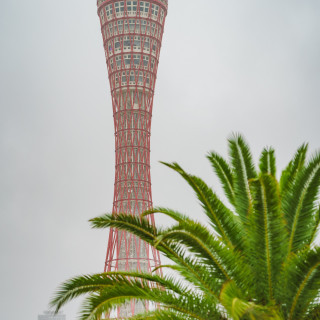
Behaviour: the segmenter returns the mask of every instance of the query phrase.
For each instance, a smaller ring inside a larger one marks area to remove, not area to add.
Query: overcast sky
[[[90,230],[87,220],[112,209],[114,173],[114,145],[112,107],[99,22],[94,1],[74,0],[36,0],[22,1],[2,1],[0,15],[1,48],[0,53],[0,208],[1,212],[0,237],[1,263],[0,309],[1,319],[36,320],[38,314],[47,308],[48,301],[59,283],[73,275],[102,271],[107,243],[107,231]],[[320,147],[320,36],[320,0],[169,0],[169,9],[160,60],[153,115],[151,149],[153,193],[154,204],[172,207],[199,218],[201,210],[187,185],[171,171],[158,163],[159,160],[179,162],[189,171],[201,176],[217,190],[221,190],[205,158],[206,151],[214,150],[226,156],[227,146],[226,140],[232,132],[242,132],[249,141],[256,159],[264,146],[269,145],[276,147],[278,167],[283,168],[299,145],[306,141],[313,151]],[[76,319],[77,301],[64,308],[68,320]]]

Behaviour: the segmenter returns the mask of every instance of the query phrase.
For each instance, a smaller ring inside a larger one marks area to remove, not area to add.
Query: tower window
[[[154,17],[152,18],[156,19],[158,15],[159,10],[159,6],[158,6],[154,4],[153,3],[151,9],[151,13]]]
[[[140,60],[141,56],[139,55],[135,55],[133,56],[134,60],[134,63],[137,68],[140,64]]]
[[[105,19],[104,17],[104,13],[105,12],[101,11],[100,15],[102,23],[104,23]]]
[[[127,1],[127,8],[128,14],[135,14],[135,13],[137,10],[137,1]]]
[[[165,10],[161,9],[160,20],[161,23],[163,23],[164,17],[164,11]]]
[[[121,65],[121,56],[116,56],[115,60],[116,60],[117,67],[119,67],[120,69]]]
[[[119,33],[123,33],[123,20],[118,20],[117,25],[118,31]]]
[[[120,43],[119,39],[116,39],[115,42],[115,49],[119,49],[120,47]]]
[[[130,19],[129,22],[129,24],[130,32],[134,32],[135,28],[135,20],[134,19]]]
[[[112,4],[108,5],[105,7],[105,8],[107,16],[107,18],[108,20],[112,18],[111,17],[113,13],[113,11]]]
[[[109,35],[112,36],[113,34],[113,25],[111,22],[109,25]]]
[[[122,2],[117,2],[113,5],[115,5],[115,11],[118,16],[119,13],[123,13],[124,11],[124,1],[120,1]]]
[[[144,67],[148,67],[149,63],[149,57],[144,55],[143,58],[143,63]]]
[[[124,40],[124,46],[127,50],[128,48],[128,47],[132,46],[130,45],[130,41],[129,37],[125,37]]]
[[[130,77],[130,82],[134,82],[135,80],[135,76],[133,72],[131,72]]]
[[[150,6],[150,3],[144,1],[140,1],[140,13],[143,13],[148,14]]]

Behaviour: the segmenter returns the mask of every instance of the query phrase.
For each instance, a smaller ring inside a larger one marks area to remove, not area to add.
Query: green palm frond
[[[208,238],[206,242],[202,241],[198,234],[191,233],[190,231],[181,229],[182,228],[176,229],[172,228],[174,229],[160,236],[158,241],[162,241],[165,240],[169,242],[183,243],[190,251],[195,253],[197,257],[203,261],[207,264],[211,266],[216,270],[215,277],[222,279],[231,279],[230,276],[224,266],[224,265],[217,256],[216,251],[212,250],[213,245],[217,251],[222,251],[221,244],[217,241],[211,238],[211,239]]]
[[[157,213],[161,213],[168,216],[169,217],[178,222],[187,221],[191,221],[190,218],[183,214],[177,211],[172,210],[172,209],[161,207],[156,207],[146,211],[141,214],[141,217],[145,217],[149,215]]]
[[[320,319],[320,304],[318,303],[315,304],[314,303],[308,312],[303,319],[304,320],[316,320]]]
[[[220,295],[220,301],[231,318],[235,320],[240,320],[249,308],[252,307],[253,303],[248,302],[243,296],[242,298],[242,294],[237,287],[232,281],[228,281],[226,282],[225,282],[222,288]]]
[[[203,266],[199,259],[189,255],[186,250],[184,245],[177,243],[168,243],[165,247],[169,248],[165,254],[165,256],[171,260],[176,263],[175,268],[171,268],[178,272],[185,280],[189,282],[190,286],[193,288],[199,289],[212,297],[214,301],[218,299],[219,291],[221,287],[221,278],[218,277],[216,273],[216,268]]]
[[[320,218],[320,205],[316,213],[315,217],[315,221],[311,236],[308,245],[311,246],[315,240],[319,232]]]
[[[204,320],[208,320],[208,313],[216,314],[216,308],[214,304],[208,302],[205,298],[201,297],[194,293],[187,293],[180,295],[176,295],[172,294],[167,291],[156,288],[150,288],[146,282],[131,282],[127,284],[120,284],[109,289],[89,295],[85,300],[82,309],[80,320],[96,320],[100,315],[111,312],[113,310],[117,307],[130,302],[133,298],[137,301],[148,301],[156,303],[160,303],[164,310],[169,310],[182,313],[193,319]]]
[[[246,221],[246,218],[251,209],[252,205],[252,197],[249,185],[249,181],[257,177],[256,171],[253,162],[251,153],[247,143],[242,136],[238,135],[229,140],[229,152],[231,159],[233,169],[234,181],[235,199],[236,210],[240,217],[242,221]]]
[[[216,239],[212,233],[205,227],[199,223],[193,221],[178,224],[167,230],[162,232],[157,241],[167,240],[170,244],[171,242],[183,244],[188,250],[191,253],[205,265],[215,270],[214,276],[224,281],[234,279],[237,283],[242,284],[250,280],[250,273],[249,266],[244,261],[240,254],[236,253],[233,248],[228,247]]]
[[[241,236],[241,229],[233,213],[223,204],[212,190],[207,185],[203,180],[195,176],[189,174],[183,170],[181,166],[176,163],[171,164],[162,162],[165,165],[169,167],[179,173],[188,183],[192,187],[196,194],[200,202],[214,229],[221,237],[223,241],[227,244],[231,246],[241,246],[242,241]]]
[[[251,301],[246,300],[239,291],[233,282],[226,282],[221,291],[220,298],[223,305],[232,319],[235,320],[251,319],[254,320],[284,320],[281,316],[279,311],[276,307],[272,306],[267,307],[262,305],[258,305]]]
[[[157,237],[161,234],[158,234],[156,229],[152,227],[146,219],[124,214],[118,214],[116,215],[109,214],[90,220],[93,227],[96,228],[102,228],[111,227],[130,232],[136,235],[145,241],[153,245],[157,242]],[[158,241],[157,246],[157,249],[165,255],[169,259],[177,264],[182,275],[197,286],[201,286],[213,295],[217,296],[216,289],[216,282],[208,283],[208,274],[200,273],[193,267],[198,263],[193,259],[187,256],[183,246],[176,244],[169,244]]]
[[[50,305],[55,308],[55,311],[58,312],[61,308],[64,305],[68,302],[82,295],[99,291],[107,287],[111,287],[115,283],[109,278],[101,275],[100,273],[96,275],[89,275],[77,277],[72,278],[62,284],[55,294],[54,298],[51,300]]]
[[[296,255],[293,254],[291,258],[288,262],[285,268],[287,280],[287,289],[286,294],[283,298],[286,303],[287,320],[298,319],[302,319],[308,311],[308,307],[312,304],[319,295],[320,285],[320,249],[319,247],[313,250],[306,249]]]
[[[310,242],[316,221],[315,217],[320,181],[320,155],[318,152],[310,161],[305,168],[298,173],[294,184],[290,193],[286,193],[282,201],[282,205],[288,226],[289,236],[289,241],[288,252],[295,252],[300,249],[305,245]]]
[[[55,307],[57,313],[61,308],[61,307],[71,300],[79,296],[91,293],[98,292],[108,289],[116,285],[127,284],[138,279],[144,281],[155,284],[173,292],[180,294],[182,294],[188,291],[178,280],[178,282],[171,277],[161,277],[157,275],[153,275],[148,273],[119,271],[115,272],[111,272],[98,274],[77,276],[63,283],[57,291],[54,298],[51,300],[50,305]]]
[[[103,273],[100,275],[111,278],[113,282],[113,285],[120,283],[126,283],[134,281],[140,281],[138,280],[146,281],[153,286],[155,285],[158,287],[164,288],[172,292],[179,294],[184,294],[190,291],[190,289],[183,285],[180,279],[176,279],[172,276],[161,276],[154,274],[146,273],[139,271],[110,271],[112,272]]]
[[[167,268],[177,272],[185,281],[189,284],[190,288],[201,291],[207,295],[212,297],[214,301],[218,301],[219,291],[223,283],[221,279],[214,277],[215,270],[211,267],[209,268],[201,265],[197,260],[186,257],[188,265],[194,265],[194,269],[195,273],[190,273],[188,268],[182,265],[174,264],[176,265],[162,265],[157,268]]]
[[[303,145],[299,147],[295,154],[293,158],[289,163],[285,170],[282,173],[280,181],[280,189],[282,194],[284,194],[289,191],[295,180],[298,174],[304,167],[307,152],[308,148],[308,144],[303,144]]]
[[[253,209],[249,217],[249,222],[248,231],[250,247],[250,258],[252,262],[257,294],[262,301],[272,301],[274,297],[273,289],[277,285],[280,270],[285,254],[287,238],[285,223],[280,208],[281,203],[278,185],[276,179],[272,176],[268,174],[262,174],[260,178],[251,182],[251,193],[253,196]],[[263,273],[266,277],[260,277]]]
[[[182,284],[177,282],[172,278],[165,278],[134,272],[111,272],[97,275],[85,276],[81,276],[70,280],[63,284],[57,293],[56,297],[51,303],[59,310],[65,303],[79,295],[89,294],[85,302],[81,319],[97,319],[99,315],[110,312],[114,308],[127,302],[134,298],[138,300],[147,300],[165,305],[168,309],[174,301],[173,310],[180,300],[180,307],[184,307],[184,312],[187,312],[188,301],[192,299],[193,303],[197,298],[194,293],[190,293],[189,289],[182,286]],[[162,289],[153,286],[149,287],[150,282],[158,284]]]
[[[231,167],[229,166],[228,162],[215,152],[210,152],[207,156],[207,158],[210,162],[222,185],[226,195],[231,204],[235,205],[234,180]]]
[[[259,173],[255,168],[249,147],[241,136],[234,136],[229,142],[230,166],[227,161],[213,151],[207,156],[222,185],[229,203],[223,203],[213,190],[200,178],[188,173],[176,163],[163,163],[179,173],[193,189],[209,222],[205,224],[195,221],[178,211],[161,207],[148,210],[139,216],[122,213],[107,214],[90,220],[92,228],[113,228],[130,233],[157,249],[169,262],[156,268],[163,268],[160,276],[153,270],[151,274],[134,271],[118,271],[75,277],[62,284],[51,301],[51,306],[57,311],[69,301],[81,296],[85,297],[80,320],[101,320],[105,314],[111,314],[123,305],[127,306],[131,303],[149,303],[151,309],[140,315],[126,316],[128,320],[320,320],[320,248],[315,241],[320,223],[320,152],[306,162],[307,145],[302,145],[281,175],[280,184],[277,180],[275,151],[271,148],[263,149],[259,162]],[[151,224],[149,215],[162,214],[174,220],[170,227],[156,227]],[[168,269],[172,270],[173,276],[162,276]]]
[[[125,320],[193,320],[196,318],[187,316],[185,314],[169,310],[156,310],[154,311],[139,315],[128,318],[122,319]]]
[[[263,173],[268,174],[274,177],[276,177],[276,167],[275,150],[272,148],[267,148],[263,149],[260,159],[259,167],[262,174]]]
[[[123,214],[106,214],[89,220],[91,224],[92,228],[100,229],[107,228],[111,227],[127,231],[140,237],[141,239],[150,243],[154,240],[157,233],[157,229],[146,219],[142,219],[138,216]]]
[[[80,316],[80,320],[97,320],[100,316],[104,314],[109,313],[117,307],[125,304],[129,302],[134,299],[137,301],[145,301],[147,300],[152,301],[156,299],[158,303],[161,299],[160,294],[161,296],[161,290],[148,288],[147,283],[142,284],[139,282],[136,283],[118,284],[117,286],[113,286],[108,290],[104,290],[97,293],[91,294],[85,299],[82,308]],[[169,296],[169,293],[166,293],[167,297]]]

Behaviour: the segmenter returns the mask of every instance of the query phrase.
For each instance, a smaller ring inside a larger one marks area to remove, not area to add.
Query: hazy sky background
[[[8,320],[36,320],[38,314],[47,308],[48,301],[59,283],[74,275],[102,271],[107,243],[107,231],[90,230],[87,220],[112,209],[114,170],[114,145],[112,108],[99,23],[95,1],[63,0],[37,0],[21,1],[11,0],[1,2],[0,21],[1,48],[0,53],[0,149],[0,203],[1,217],[0,243],[1,255],[0,318]],[[168,206],[202,219],[201,210],[188,186],[170,170],[159,164],[158,160],[179,161],[187,170],[205,178],[216,190],[221,190],[205,158],[206,151],[215,150],[226,156],[227,146],[226,140],[232,132],[242,132],[251,145],[256,159],[265,144],[276,147],[279,168],[283,168],[299,145],[305,141],[310,142],[310,150],[320,148],[320,58],[320,0],[169,0],[169,8],[160,61],[154,106],[152,130],[152,175],[154,204]],[[77,301],[64,308],[68,320],[76,319]]]

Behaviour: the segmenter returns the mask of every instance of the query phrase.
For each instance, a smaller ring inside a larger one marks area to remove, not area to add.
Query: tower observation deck
[[[113,213],[125,213],[133,215],[138,215],[152,207],[152,201],[150,167],[150,145],[151,123],[154,93],[161,45],[168,4],[168,0],[98,0],[97,4],[100,21],[111,92],[115,132],[115,175]],[[105,271],[121,270],[149,272],[160,264],[160,257],[158,252],[147,244],[129,233],[115,229],[110,229],[105,266]],[[149,308],[147,304],[133,302],[117,310],[117,318],[123,318],[140,313]],[[154,216],[149,216],[150,221],[154,224]]]

